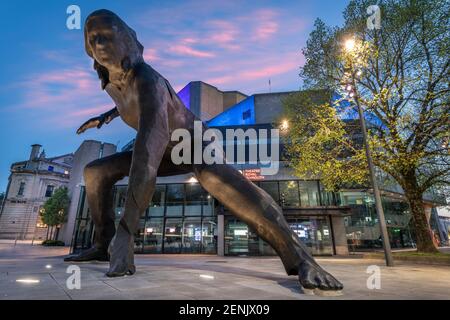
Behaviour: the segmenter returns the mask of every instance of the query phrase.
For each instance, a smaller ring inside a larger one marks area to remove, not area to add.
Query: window
[[[260,185],[260,187],[264,190],[278,203],[279,201],[279,196],[278,183],[276,182],[261,182]]]
[[[243,120],[245,120],[251,117],[251,110],[250,109],[246,110],[245,112],[243,112],[242,116]]]
[[[23,196],[25,187],[25,182],[21,182],[19,188],[17,195],[19,196]]]
[[[301,203],[302,207],[308,207],[317,206],[319,205],[318,196],[318,185],[317,181],[299,181],[300,189]]]
[[[48,166],[48,171],[49,171],[53,172],[54,171],[54,167],[52,166]]]
[[[280,186],[281,203],[283,207],[298,207],[300,206],[299,195],[299,191],[297,181],[280,181],[279,187]]]
[[[170,216],[181,216],[183,211],[184,199],[184,185],[182,184],[171,184],[167,185],[167,199],[166,203],[167,209],[167,215]]]
[[[163,216],[164,214],[165,198],[166,190],[166,186],[164,185],[157,185],[154,192],[149,208],[149,215],[152,216]]]
[[[202,215],[202,204],[206,204],[207,194],[197,182],[193,184],[186,184],[186,200],[185,215]]]
[[[53,193],[54,189],[54,186],[52,185],[48,185],[45,193],[45,197],[51,197]]]

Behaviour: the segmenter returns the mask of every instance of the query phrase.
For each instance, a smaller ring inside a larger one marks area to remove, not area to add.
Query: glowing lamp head
[[[280,129],[283,130],[287,130],[289,128],[289,124],[288,120],[283,120],[281,123]]]
[[[355,40],[352,38],[345,40],[345,49],[350,52],[354,50],[355,46]]]

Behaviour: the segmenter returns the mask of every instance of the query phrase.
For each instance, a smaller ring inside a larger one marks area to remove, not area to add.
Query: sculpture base
[[[317,289],[308,289],[302,288],[303,294],[313,296],[313,295],[325,297],[329,297],[342,296],[343,294],[342,290],[336,290],[338,291],[332,290],[322,290],[315,288]]]

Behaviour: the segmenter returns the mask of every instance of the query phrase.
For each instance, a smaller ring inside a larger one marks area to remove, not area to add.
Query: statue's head
[[[115,14],[107,10],[104,9],[95,11],[88,16],[85,23],[84,33],[85,39],[85,48],[88,55],[94,59],[94,67],[97,71],[102,82],[103,89],[109,81],[109,74],[113,72],[121,72],[126,71],[133,67],[135,64],[143,61],[143,47],[137,39],[135,31],[131,29],[128,25]]]

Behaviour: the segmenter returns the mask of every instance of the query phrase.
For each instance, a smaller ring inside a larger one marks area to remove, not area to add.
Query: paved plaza
[[[69,252],[67,247],[51,248],[25,243],[0,243],[0,299],[123,299],[185,299],[189,300],[210,299],[352,299],[450,299],[450,267],[410,264],[398,262],[394,268],[386,268],[381,260],[370,260],[358,258],[333,257],[317,259],[322,266],[342,281],[345,287],[341,294],[332,296],[301,291],[296,277],[286,275],[280,260],[276,257],[221,257],[213,255],[136,255],[137,274],[121,278],[107,278],[104,274],[108,268],[108,263],[103,262],[78,264],[81,272],[81,289],[69,289],[66,283],[71,274],[65,272],[71,264],[63,262],[63,256]],[[367,289],[367,279],[371,274],[367,273],[367,268],[374,265],[379,266],[381,271],[381,289]]]

